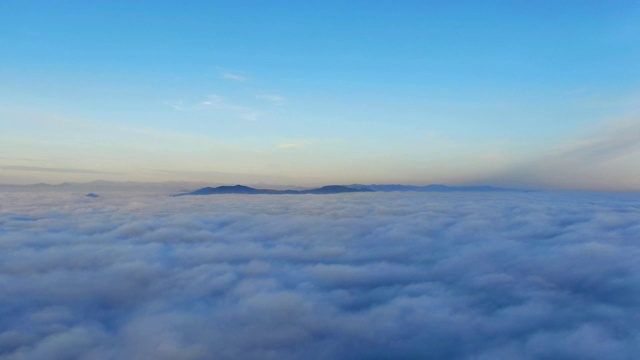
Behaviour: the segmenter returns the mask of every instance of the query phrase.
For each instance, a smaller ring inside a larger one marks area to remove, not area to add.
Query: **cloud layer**
[[[0,202],[0,359],[105,359],[128,358],[171,359],[409,359],[633,359],[640,351],[640,196],[532,193],[520,194],[432,194],[402,193],[344,194],[337,196],[219,196],[179,198],[106,194],[94,200],[78,194],[43,194],[3,193]]]
[[[639,190],[640,186],[640,167],[634,165],[640,157],[640,120],[635,119],[605,122],[592,130],[590,136],[577,139],[554,148],[533,158],[522,160],[501,173],[490,176],[485,182],[509,184],[513,186],[565,189],[592,189],[620,191]]]

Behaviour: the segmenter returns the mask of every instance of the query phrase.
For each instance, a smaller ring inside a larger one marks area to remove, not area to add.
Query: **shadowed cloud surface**
[[[178,197],[105,193],[93,199],[82,193],[4,193],[0,194],[0,359],[9,359],[387,359],[633,359],[640,351],[640,195],[622,194],[510,193],[360,193],[319,196],[222,195],[213,197]]]

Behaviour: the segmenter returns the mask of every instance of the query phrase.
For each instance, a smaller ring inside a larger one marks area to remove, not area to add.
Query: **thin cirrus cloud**
[[[204,100],[198,102],[186,103],[182,100],[175,102],[171,102],[165,103],[174,110],[180,112],[189,112],[216,111],[225,113],[233,117],[251,121],[255,121],[260,118],[261,112],[250,107],[237,104],[222,96],[215,94],[210,95]]]
[[[248,77],[245,76],[238,73],[230,72],[223,72],[221,76],[222,78],[226,79],[240,82],[244,82],[248,80]]]
[[[640,168],[634,165],[640,157],[640,121],[634,119],[607,122],[592,130],[592,134],[563,144],[532,158],[524,159],[488,180],[490,181],[511,183],[517,186],[534,186],[556,188],[560,188],[612,190],[636,190],[640,184]]]
[[[409,358],[486,359],[506,358],[631,359],[639,352],[640,320],[634,315],[640,311],[640,236],[640,197],[605,194],[588,195],[535,193],[447,194],[380,193],[327,196],[244,196],[176,197],[106,193],[95,199],[77,193],[39,194],[1,192],[0,197],[0,272],[2,276],[0,339],[0,355],[3,359],[138,358],[246,359]]]
[[[0,167],[0,169],[11,171],[18,171],[41,172],[68,173],[73,174],[115,174],[115,172],[111,172],[95,170],[91,169],[71,168],[42,167],[30,166],[4,165]]]
[[[271,94],[263,94],[261,95],[257,95],[256,98],[260,100],[264,100],[269,102],[275,105],[283,105],[286,101],[286,100],[283,96]]]
[[[241,118],[245,120],[254,121],[258,120],[260,115],[258,111],[246,106],[238,105],[233,103],[221,96],[215,94],[210,96],[199,104],[201,109],[216,110],[232,113],[235,116]]]
[[[213,94],[215,95],[210,95],[207,99],[201,102],[200,105],[207,107],[220,108],[231,108],[229,107],[235,108],[235,106],[228,104],[221,96],[217,95]]]
[[[283,141],[279,143],[278,143],[277,147],[280,149],[294,149],[303,148],[307,146],[309,141],[305,140],[291,140],[289,141]]]

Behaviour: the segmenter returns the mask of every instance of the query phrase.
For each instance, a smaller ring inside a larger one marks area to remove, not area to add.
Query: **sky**
[[[333,183],[483,184],[532,188],[640,191],[640,47],[639,1],[211,1],[5,1],[0,2],[0,183],[24,184],[93,180],[243,182],[309,186]]]

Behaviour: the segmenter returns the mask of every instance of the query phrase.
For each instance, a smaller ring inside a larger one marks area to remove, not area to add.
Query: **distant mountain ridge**
[[[209,187],[202,188],[192,192],[186,193],[182,195],[200,195],[223,194],[270,194],[277,193],[277,190],[263,189],[258,189],[246,186],[240,185],[233,186],[229,186]]]
[[[304,190],[285,190],[259,189],[242,185],[210,187],[205,187],[191,192],[181,193],[174,196],[197,195],[236,194],[264,195],[305,194],[332,194],[347,193],[370,192],[495,192],[518,191],[526,191],[524,190],[503,188],[488,186],[449,186],[437,184],[424,186],[418,186],[394,184],[390,185],[380,185],[374,184],[370,185],[356,184],[346,186],[340,185],[329,185],[314,189]]]
[[[85,183],[39,184],[20,185],[16,184],[0,184],[0,192],[11,191],[26,192],[43,191],[52,191],[63,192],[74,191],[98,194],[108,193],[113,191],[150,194],[151,193],[160,193],[168,195],[202,195],[225,194],[332,194],[358,192],[502,192],[529,192],[538,190],[528,190],[481,185],[477,186],[452,186],[437,184],[422,186],[398,184],[369,184],[331,185],[312,189],[291,185],[272,185],[260,184],[248,186],[244,185],[225,185],[213,187],[201,182],[186,182],[182,181],[164,182],[121,182],[100,180]]]
[[[336,185],[331,185],[309,190],[284,190],[262,189],[258,189],[242,185],[236,185],[233,186],[206,187],[190,192],[175,195],[177,196],[192,195],[204,195],[227,194],[249,194],[254,195],[265,194],[272,195],[295,194],[332,194],[345,193],[368,192],[373,192],[373,190],[364,188],[358,188]]]
[[[484,185],[474,186],[450,186],[439,184],[434,184],[423,186],[406,185],[398,184],[380,185],[374,184],[368,185],[358,184],[348,185],[353,188],[365,188],[376,191],[387,192],[406,192],[410,191],[415,192],[502,192],[513,191],[520,192],[528,190],[496,187]]]

